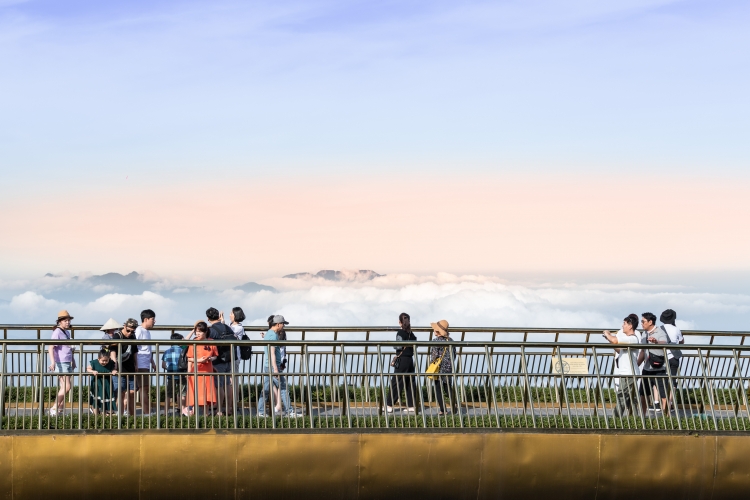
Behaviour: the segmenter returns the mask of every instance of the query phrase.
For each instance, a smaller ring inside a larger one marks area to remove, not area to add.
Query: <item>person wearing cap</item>
[[[283,377],[278,375],[280,371],[281,354],[279,346],[275,346],[271,349],[267,344],[264,349],[264,374],[274,373],[273,378],[269,375],[264,375],[264,385],[263,390],[258,400],[257,412],[259,417],[265,417],[265,401],[269,394],[272,380],[274,388],[280,388]],[[269,341],[279,341],[278,334],[288,323],[282,315],[274,315],[272,320],[270,329],[264,334],[264,340]],[[280,415],[283,411],[281,397],[276,397],[274,403],[274,409],[275,413]],[[288,392],[284,392],[287,395],[283,404],[289,412],[290,406],[288,399]],[[284,386],[287,380],[284,380]]]
[[[670,344],[684,344],[684,337],[680,329],[676,325],[676,312],[670,308],[661,313],[660,320],[663,324],[660,328],[666,333]],[[676,348],[667,350],[669,373],[672,378],[672,383],[675,388],[678,386],[677,377],[679,370],[679,365],[682,354],[682,350]],[[671,390],[669,398],[671,404],[673,394]]]
[[[446,406],[444,400],[444,394],[448,396],[450,407],[450,412],[455,412],[455,403],[452,390],[453,381],[451,376],[445,375],[441,375],[435,381],[436,400],[440,409],[439,415],[446,414]],[[451,374],[453,371],[453,360],[456,354],[455,347],[451,349],[447,346],[443,348],[435,346],[430,349],[430,360],[431,364],[439,358],[441,359],[439,374]],[[449,335],[449,324],[447,320],[441,320],[431,324],[435,336],[432,341],[452,342],[453,340]]]
[[[49,416],[55,416],[60,412],[64,412],[64,403],[66,394],[72,389],[72,378],[71,376],[76,368],[76,363],[74,357],[74,346],[70,345],[50,345],[48,351],[50,362],[48,368],[50,372],[59,372],[59,388],[54,405],[49,409]],[[72,337],[68,331],[73,317],[69,314],[67,310],[61,310],[58,314],[56,325],[51,337],[54,340],[68,340]]]

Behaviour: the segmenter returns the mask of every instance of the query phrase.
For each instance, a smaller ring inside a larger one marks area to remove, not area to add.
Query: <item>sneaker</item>
[[[127,417],[129,416],[129,412],[127,410],[122,412],[122,416]]]
[[[258,418],[264,418],[266,417],[265,413],[258,412],[257,415]]]
[[[416,411],[414,407],[410,407],[406,409],[406,412],[409,413],[416,413]]]
[[[55,407],[51,407],[48,411],[48,415],[51,417],[53,417],[57,416],[57,410]]]
[[[386,406],[386,412],[389,413],[393,413],[393,407],[389,406]]]
[[[283,415],[289,418],[298,418],[303,416],[303,414],[301,413],[297,413],[295,410],[291,410]]]

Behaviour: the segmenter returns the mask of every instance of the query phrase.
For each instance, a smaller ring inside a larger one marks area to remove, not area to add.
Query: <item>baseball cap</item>
[[[286,325],[290,323],[286,321],[283,315],[274,315],[272,323],[275,324],[282,324]]]

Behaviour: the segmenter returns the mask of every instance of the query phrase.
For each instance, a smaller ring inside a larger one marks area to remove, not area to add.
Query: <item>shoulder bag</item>
[[[444,348],[442,354],[433,361],[428,367],[426,373],[429,379],[433,380],[437,380],[439,376],[440,370],[441,365],[446,352],[446,348]]]

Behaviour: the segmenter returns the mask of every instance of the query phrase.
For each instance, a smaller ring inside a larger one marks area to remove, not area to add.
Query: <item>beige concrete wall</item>
[[[161,432],[104,434],[9,434],[0,436],[0,496],[7,498],[240,498],[396,498],[403,499],[430,498],[670,498],[750,498],[750,436],[627,434],[453,433],[349,433]]]

